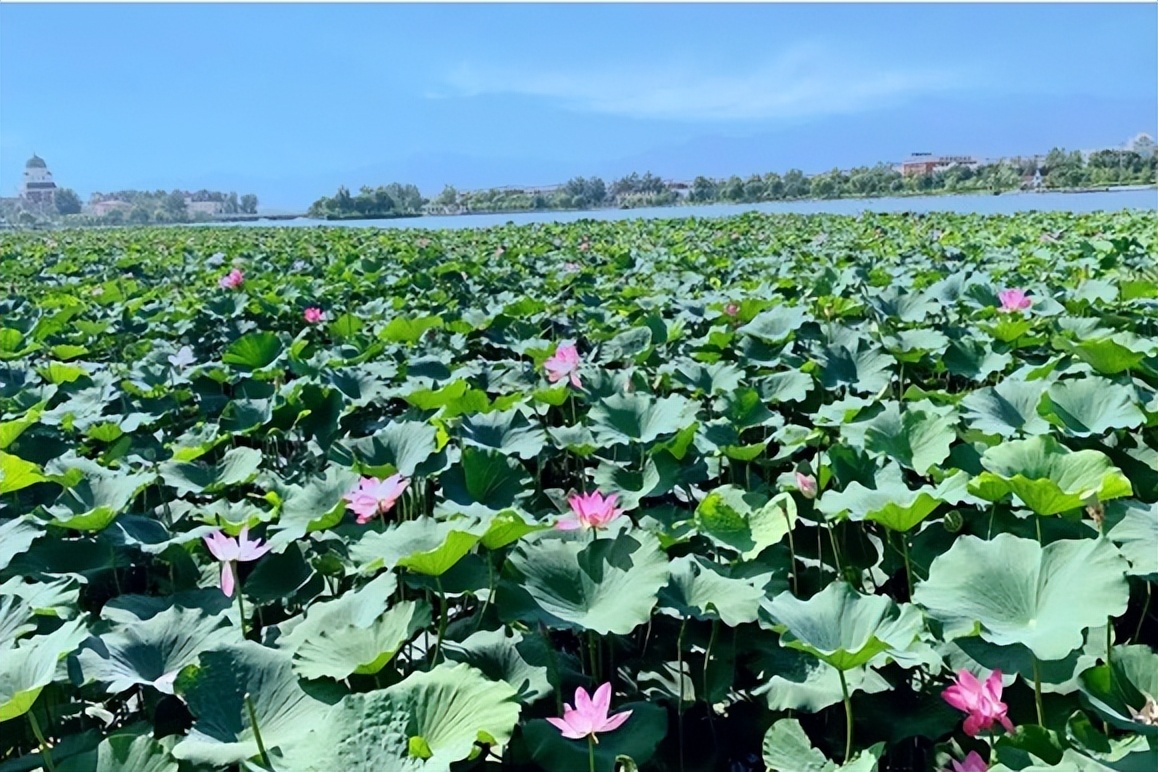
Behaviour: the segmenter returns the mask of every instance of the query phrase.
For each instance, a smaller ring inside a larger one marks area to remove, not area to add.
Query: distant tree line
[[[1136,152],[1124,150],[1102,150],[1085,157],[1079,152],[1055,148],[1044,157],[1006,159],[989,164],[951,166],[926,174],[904,175],[890,163],[858,167],[848,170],[835,169],[811,176],[796,168],[786,172],[715,179],[699,175],[690,184],[666,182],[651,173],[633,173],[607,184],[599,177],[577,177],[553,189],[494,188],[463,193],[449,185],[429,203],[428,210],[434,213],[491,212],[664,206],[679,203],[737,203],[964,192],[1001,192],[1034,186],[1032,179],[1040,172],[1040,184],[1044,189],[1083,188],[1130,184],[1152,184],[1156,182],[1156,155],[1145,157]]]
[[[417,187],[411,184],[393,183],[372,189],[364,185],[357,195],[353,195],[342,185],[333,197],[321,197],[310,206],[307,216],[324,219],[380,218],[416,215],[422,214],[423,208],[428,202],[421,194]]]

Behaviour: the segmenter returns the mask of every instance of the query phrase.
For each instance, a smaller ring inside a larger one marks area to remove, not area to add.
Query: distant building
[[[26,163],[20,194],[20,198],[29,203],[49,204],[53,202],[57,186],[44,160],[34,154]]]
[[[914,153],[907,159],[901,163],[900,172],[905,176],[912,176],[927,175],[956,166],[965,166],[971,168],[976,168],[980,162],[972,156],[963,155],[941,156],[926,152]]]
[[[127,210],[131,209],[131,204],[124,201],[113,199],[97,200],[89,204],[87,213],[97,217],[103,217],[116,210]]]

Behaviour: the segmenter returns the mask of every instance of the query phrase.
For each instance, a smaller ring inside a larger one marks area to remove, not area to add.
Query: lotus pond
[[[1158,375],[1158,244],[1152,211],[1087,214],[788,216],[578,223],[448,231],[353,229],[136,229],[0,236],[0,772],[142,772],[731,771],[1154,772],[1158,761]]]

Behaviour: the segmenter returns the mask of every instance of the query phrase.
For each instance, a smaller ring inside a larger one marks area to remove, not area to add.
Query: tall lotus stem
[[[435,576],[436,589],[440,600],[440,614],[435,651],[431,661],[433,665],[441,654],[441,649],[447,625],[448,617],[447,601],[441,584],[441,580],[440,576]]]
[[[49,772],[56,772],[55,765],[52,756],[50,747],[47,742],[42,731],[34,711],[30,709],[27,713],[32,730],[40,745],[41,755],[45,766]]]
[[[1031,653],[1033,669],[1034,684],[1035,702],[1038,724],[1044,727],[1044,715],[1041,686],[1040,664],[1036,655]]]
[[[254,706],[249,693],[246,693],[244,697],[245,704],[250,720],[253,729],[256,742],[263,764],[272,771],[273,767],[263,741]]]
[[[595,772],[595,755],[594,748],[596,740],[594,734],[590,734],[588,737],[588,750],[589,772]]]
[[[908,597],[911,601],[913,593],[913,587],[912,572],[907,541],[907,535],[904,531],[899,533],[902,544],[902,549],[905,567]]]
[[[240,625],[243,639],[247,637],[246,616],[237,562],[232,560],[230,563],[230,570],[233,574],[239,612]]]
[[[845,675],[843,670],[838,669],[839,676],[846,718],[846,738],[843,761],[846,765],[851,757],[853,734],[853,712]]]

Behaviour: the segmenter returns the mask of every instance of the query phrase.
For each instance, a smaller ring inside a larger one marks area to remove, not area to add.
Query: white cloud
[[[942,69],[903,70],[872,65],[819,46],[807,45],[788,50],[760,68],[724,75],[703,72],[688,66],[609,69],[597,67],[583,73],[531,68],[460,66],[444,80],[450,91],[427,95],[433,98],[502,94],[526,96],[549,100],[573,111],[609,114],[636,118],[694,121],[725,121],[786,119],[857,112],[921,95],[949,91],[965,84],[965,73]]]

